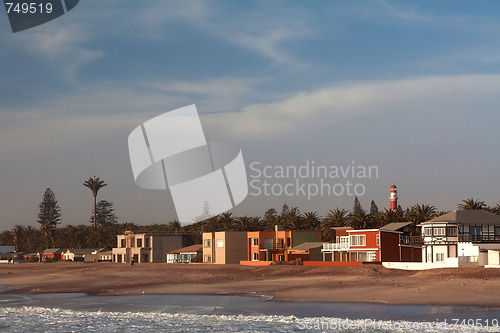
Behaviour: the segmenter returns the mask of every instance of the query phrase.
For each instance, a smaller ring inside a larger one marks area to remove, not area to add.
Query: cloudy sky
[[[208,141],[229,141],[241,146],[247,167],[254,161],[263,166],[302,166],[308,161],[327,166],[378,166],[378,176],[367,179],[326,179],[332,183],[361,183],[366,191],[358,198],[367,210],[373,198],[380,208],[388,207],[389,187],[395,182],[403,209],[416,203],[433,204],[440,210],[452,210],[462,200],[472,196],[495,206],[500,200],[500,3],[496,1],[377,1],[365,2],[335,1],[109,1],[85,0],[64,16],[39,27],[13,34],[4,10],[0,15],[0,222],[3,230],[17,224],[37,226],[38,205],[47,186],[53,189],[62,208],[63,224],[81,224],[90,221],[92,192],[81,184],[94,174],[110,184],[99,193],[99,198],[113,201],[119,220],[141,224],[164,223],[177,217],[168,192],[141,189],[134,184],[126,142],[130,132],[144,121],[170,110],[196,103]],[[355,197],[347,195],[317,195],[309,200],[301,194],[292,196],[250,196],[233,211],[237,215],[260,215],[271,206],[279,209],[284,202],[323,215],[335,207],[351,209]]]

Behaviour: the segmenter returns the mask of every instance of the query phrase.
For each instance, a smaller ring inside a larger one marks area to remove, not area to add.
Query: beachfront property
[[[197,258],[202,256],[203,250],[203,244],[197,244],[185,247],[166,253],[166,263],[190,263],[198,259]]]
[[[500,249],[500,216],[483,210],[456,210],[420,224],[423,241],[422,254],[422,262],[427,263],[450,264],[454,266],[463,265],[490,265],[489,261],[490,253],[493,262],[498,262],[494,259],[496,254]]]
[[[11,263],[17,255],[14,245],[0,245],[0,263]]]
[[[311,260],[309,257],[309,249],[303,248],[292,250],[295,247],[304,243],[309,242],[317,243],[321,241],[321,233],[317,231],[299,231],[283,230],[282,226],[276,225],[274,231],[258,231],[248,232],[246,241],[248,251],[246,260],[251,261],[292,261],[301,258],[304,260]],[[311,247],[315,247],[314,243]]]
[[[117,247],[112,249],[113,262],[118,263],[165,263],[165,253],[169,252],[173,250],[188,246],[192,244],[191,234],[183,233],[148,232],[146,233],[135,233],[131,231],[127,231],[121,235],[117,235]]]
[[[67,249],[63,254],[63,260],[79,262],[89,261],[87,259],[86,261],[86,256],[90,255],[99,251],[101,251],[98,249]]]
[[[89,254],[86,254],[84,260],[86,262],[112,262],[112,251],[110,251],[96,250]]]
[[[403,261],[408,262],[421,261],[421,255],[422,251],[420,246],[411,244],[410,230],[409,227],[412,222],[401,222],[397,223],[391,223],[378,229],[367,229],[355,230],[351,228],[334,228],[336,242],[328,243],[324,243],[321,251],[323,255],[323,261],[340,261],[363,262],[380,262],[384,261],[397,262]]]
[[[57,248],[47,248],[49,249],[45,249],[40,255],[42,256],[42,260],[52,259],[53,260],[63,260],[64,258],[64,253],[69,249]]]
[[[203,233],[203,263],[226,264],[238,264],[243,260],[247,260],[247,232],[239,231],[225,231],[221,232],[213,232]]]

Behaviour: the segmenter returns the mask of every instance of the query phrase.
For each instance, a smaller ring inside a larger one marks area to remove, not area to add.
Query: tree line
[[[310,230],[321,231],[322,241],[328,242],[333,240],[333,227],[351,227],[356,229],[379,228],[392,222],[411,222],[410,228],[413,236],[421,235],[418,224],[447,213],[447,211],[438,211],[434,205],[418,204],[404,210],[399,205],[396,210],[385,209],[381,212],[372,199],[369,210],[364,210],[356,196],[352,211],[338,208],[330,210],[326,216],[322,217],[316,212],[311,211],[302,213],[298,207],[290,207],[285,203],[280,212],[273,208],[269,209],[261,216],[235,216],[228,212],[198,222],[183,226],[178,220],[167,223],[142,226],[130,222],[120,223],[114,212],[113,203],[106,200],[97,201],[97,195],[100,189],[108,185],[94,175],[82,184],[92,190],[93,202],[92,214],[89,220],[90,225],[66,225],[58,228],[62,218],[61,211],[53,190],[47,188],[39,206],[40,210],[37,221],[40,225],[40,229],[30,226],[15,225],[13,229],[0,232],[0,244],[15,245],[17,253],[27,253],[40,252],[47,248],[101,248],[110,249],[116,246],[116,235],[129,230],[136,232],[156,232],[187,233],[191,234],[195,243],[201,243],[202,232],[233,231],[249,231],[274,230],[275,225],[281,225],[286,230]],[[458,206],[459,209],[481,209],[500,215],[500,203],[493,207],[489,207],[482,201],[471,198],[462,201]]]

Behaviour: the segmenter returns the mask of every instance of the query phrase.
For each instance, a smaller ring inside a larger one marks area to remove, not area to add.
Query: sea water
[[[89,296],[85,294],[65,294],[21,295],[0,294],[0,332],[199,332],[500,332],[500,310],[477,307],[447,306],[422,306],[352,303],[321,303],[279,302],[263,297],[174,295],[114,296]]]

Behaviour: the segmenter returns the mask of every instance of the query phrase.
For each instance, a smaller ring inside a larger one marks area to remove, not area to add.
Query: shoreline
[[[480,267],[468,267],[413,271],[390,270],[378,265],[367,265],[355,267],[261,266],[257,267],[234,265],[182,264],[144,264],[132,265],[109,263],[83,263],[59,262],[57,263],[29,263],[0,265],[0,284],[7,286],[10,290],[0,290],[4,294],[84,293],[90,295],[227,295],[269,297],[272,301],[285,302],[312,302],[359,303],[405,305],[470,306],[490,308],[500,308],[500,299],[496,291],[500,289],[500,270]]]

